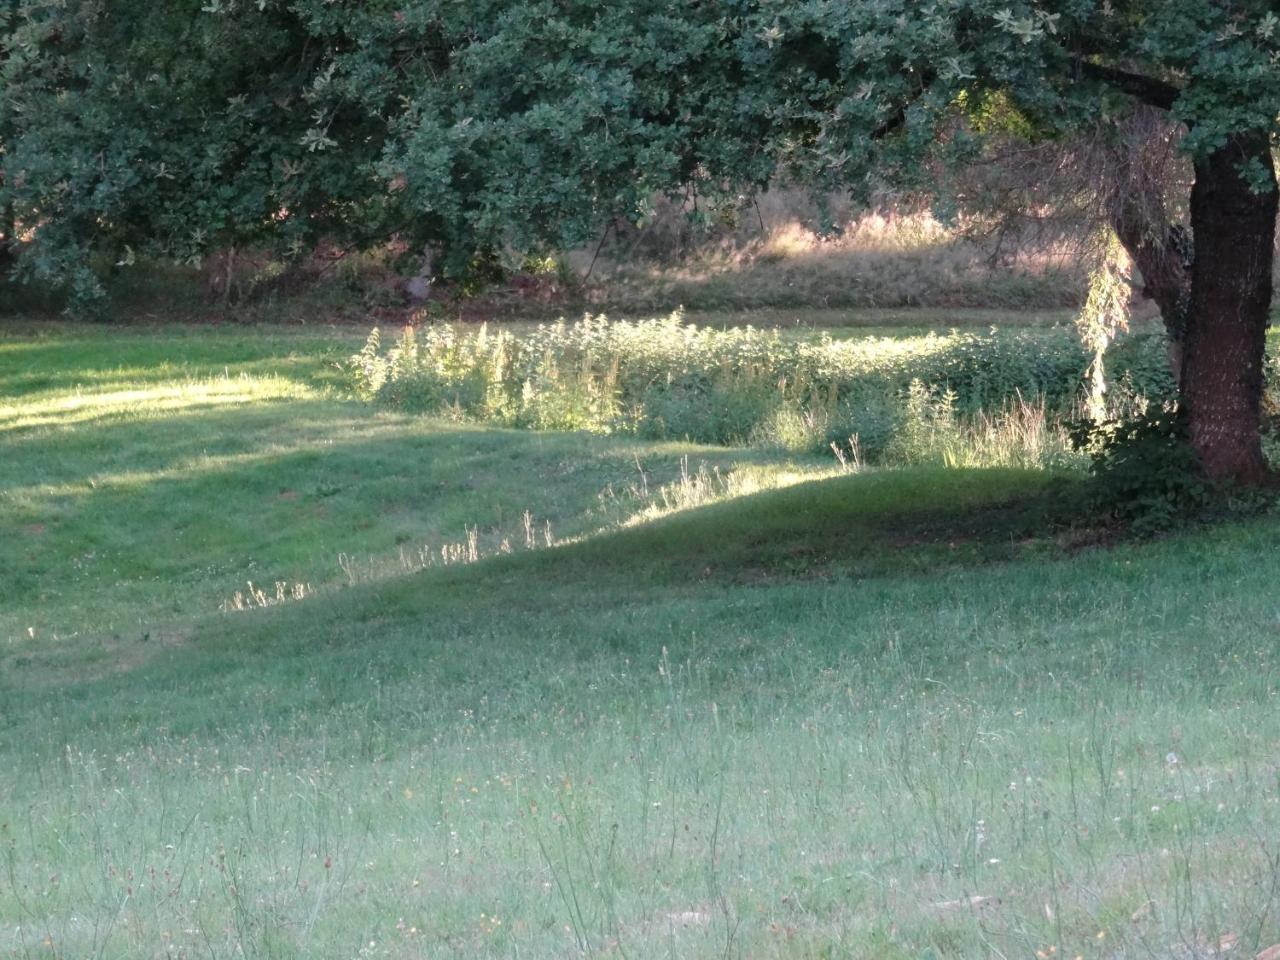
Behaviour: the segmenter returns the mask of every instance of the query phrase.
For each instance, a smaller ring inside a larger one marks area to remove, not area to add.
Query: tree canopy
[[[733,2],[546,0],[540,2],[188,0],[166,5],[79,0],[11,0],[3,16],[2,199],[22,225],[37,228],[32,260],[49,277],[94,247],[146,246],[182,259],[233,241],[283,237],[292,242],[325,231],[377,237],[382,226],[453,240],[459,248],[497,242],[520,246],[581,241],[610,217],[641,217],[655,192],[696,190],[710,198],[766,185],[781,174],[811,184],[864,190],[870,183],[946,187],[936,161],[970,158],[985,130],[1052,140],[1126,111],[1134,100],[1165,110],[1188,127],[1184,149],[1205,156],[1242,131],[1272,131],[1280,99],[1280,24],[1267,3],[1183,2],[930,3],[737,0]],[[1265,187],[1266,174],[1256,157],[1246,170],[1252,184]]]

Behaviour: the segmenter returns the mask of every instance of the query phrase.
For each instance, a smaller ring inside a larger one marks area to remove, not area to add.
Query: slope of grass
[[[1280,718],[1277,712],[1280,524],[1267,520],[1108,549],[1087,546],[1058,524],[1077,511],[1073,481],[1033,472],[916,470],[845,477],[743,451],[648,445],[614,438],[485,430],[370,411],[338,396],[327,382],[328,340],[149,332],[131,341],[84,333],[60,341],[0,340],[5,395],[0,520],[21,535],[0,540],[0,766],[0,957],[406,957],[1211,957],[1228,934],[1244,957],[1279,939]],[[648,509],[662,480],[679,483],[682,454],[760,478],[673,513]],[[216,602],[244,578],[250,558],[266,576],[313,581],[313,595],[261,609],[219,614]],[[487,559],[411,571],[397,565],[398,547],[462,537],[478,523]],[[524,547],[523,510],[552,521],[556,546]],[[352,577],[333,561],[337,550],[390,558]],[[17,365],[10,357],[66,346]],[[101,549],[110,567],[83,560]]]
[[[682,459],[725,469],[751,460],[767,474],[793,469],[752,452],[670,443],[593,442],[571,435],[481,429],[371,409],[341,396],[338,363],[358,344],[339,332],[225,329],[106,330],[53,328],[45,336],[0,338],[0,516],[9,535],[0,540],[1,640],[39,642],[0,654],[47,661],[54,651],[72,650],[71,661],[83,664],[90,649],[108,660],[147,636],[175,642],[188,635],[188,621],[215,612],[251,582],[273,595],[276,583],[316,587],[413,569],[473,536],[484,553],[526,538],[526,517],[539,543],[582,535],[646,505],[627,490],[641,476],[656,489],[680,474]],[[801,475],[824,468],[801,465]]]

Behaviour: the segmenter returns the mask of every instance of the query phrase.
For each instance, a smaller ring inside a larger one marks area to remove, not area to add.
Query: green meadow
[[[366,327],[93,326],[12,322],[0,331],[0,958],[778,958],[1250,958],[1280,938],[1280,520],[1266,516],[1135,540],[1089,519],[1083,472],[1069,459],[963,456],[931,439],[864,465],[756,433],[712,444],[591,420],[591,430],[553,430],[359,398],[346,360],[365,343]],[[881,333],[958,325],[908,314],[770,324]],[[1021,335],[1059,335],[1025,323]]]

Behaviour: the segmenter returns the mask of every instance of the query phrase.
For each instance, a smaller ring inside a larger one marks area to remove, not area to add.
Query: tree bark
[[[1265,336],[1272,296],[1274,241],[1277,212],[1277,185],[1268,136],[1261,132],[1236,134],[1222,148],[1196,161],[1190,213],[1195,246],[1181,380],[1181,400],[1188,413],[1191,441],[1210,480],[1258,486],[1270,476],[1261,450],[1260,421]]]

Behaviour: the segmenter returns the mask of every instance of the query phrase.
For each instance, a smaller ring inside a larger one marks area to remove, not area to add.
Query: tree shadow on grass
[[[885,471],[814,481],[718,503],[570,545],[552,555],[508,561],[534,578],[554,583],[573,582],[576,578],[633,585],[637,589],[705,582],[762,583],[796,580],[908,575],[1013,560],[1030,555],[1066,554],[1073,530],[1090,526],[1081,480],[1040,471],[925,469]]]
[[[937,468],[888,471],[809,482],[691,509],[640,525],[608,531],[550,549],[524,550],[321,595],[279,613],[286,622],[343,625],[324,630],[327,641],[342,646],[437,629],[439,624],[553,622],[588,624],[622,609],[687,606],[696,620],[727,596],[769,607],[780,597],[872,590],[937,589],[946,581],[984,580],[992,570],[1027,571],[1030,558],[1051,565],[1075,556],[1083,542],[1096,541],[1097,528],[1084,508],[1085,490],[1080,478],[1014,470],[958,470]],[[213,627],[214,633],[236,644],[257,644],[261,625],[248,620]]]

